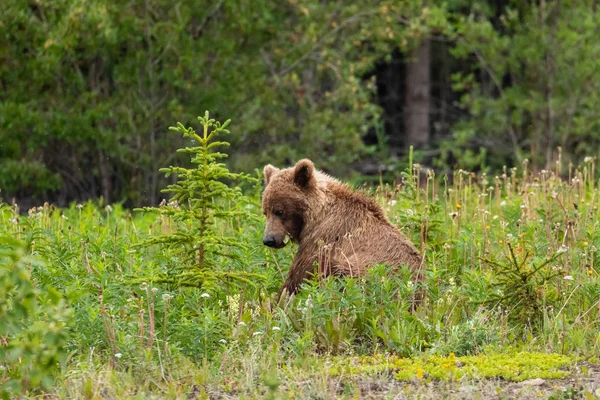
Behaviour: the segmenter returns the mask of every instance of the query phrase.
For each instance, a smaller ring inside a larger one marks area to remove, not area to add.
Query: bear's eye
[[[278,217],[282,217],[284,213],[283,212],[282,210],[275,210],[274,213],[274,215]]]

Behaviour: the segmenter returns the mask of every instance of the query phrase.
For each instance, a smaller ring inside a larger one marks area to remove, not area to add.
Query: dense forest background
[[[319,167],[344,178],[394,170],[410,145],[416,147],[419,162],[443,171],[455,168],[488,168],[494,172],[528,159],[533,170],[550,169],[557,156],[577,162],[596,154],[600,139],[600,13],[596,0],[519,1],[419,0],[390,1],[264,0],[2,0],[0,7],[0,195],[4,200],[35,204],[48,200],[60,204],[103,196],[105,202],[124,201],[127,206],[158,204],[164,183],[158,169],[172,164],[183,139],[166,129],[178,120],[188,126],[207,109],[218,119],[232,118],[230,168],[250,172],[268,162],[277,165],[291,164],[301,157],[311,157]]]

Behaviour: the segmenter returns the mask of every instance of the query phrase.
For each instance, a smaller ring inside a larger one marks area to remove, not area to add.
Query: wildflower
[[[500,206],[506,206],[506,204],[507,204],[505,200],[503,200],[500,204]]]
[[[223,344],[226,344],[228,342],[224,339],[220,339],[219,342]]]
[[[140,287],[141,290],[146,290],[148,286],[147,283],[142,283]]]
[[[154,293],[158,292],[158,288],[153,288],[151,289],[152,293]]]
[[[82,204],[77,204],[76,207],[79,211],[80,210],[85,206]]]
[[[490,225],[486,225],[486,229],[489,230],[490,229]]]
[[[396,200],[392,200],[388,202],[388,205],[393,206],[394,206],[398,203],[397,202]]]
[[[458,212],[453,212],[448,215],[453,219],[454,219],[458,216]]]
[[[571,281],[575,279],[571,276],[569,275],[566,276],[565,275],[563,279],[566,280],[571,280]]]
[[[588,275],[592,275],[593,274],[593,270],[592,269],[588,269]]]
[[[462,208],[461,204],[457,203],[456,206],[457,209],[461,209]]]
[[[111,213],[113,209],[112,208],[110,205],[107,205],[105,208],[106,211],[110,213],[110,211]]]
[[[568,247],[564,245],[561,245],[557,251],[557,254],[562,254],[567,252],[568,251]]]
[[[424,374],[424,370],[423,369],[419,367],[417,370],[417,377],[419,380],[423,379]]]
[[[246,324],[242,321],[240,321],[238,325],[241,326],[246,326]]]
[[[234,316],[238,314],[238,312],[240,304],[240,295],[239,293],[233,296],[226,296],[226,302],[228,306],[229,315],[233,318]]]
[[[263,332],[259,331],[257,331],[253,333],[253,337],[255,336],[259,336],[263,334]]]
[[[122,356],[122,354],[120,353],[116,353],[114,356],[115,358],[120,359]]]
[[[587,246],[590,244],[586,241],[585,240],[583,244],[585,245],[583,246]]]
[[[271,329],[274,331],[279,331],[282,329],[280,327],[276,326]]]
[[[204,298],[208,298],[211,296],[207,293],[202,293],[200,297]]]
[[[173,296],[167,293],[163,294],[162,297],[163,301],[168,301],[173,298]]]

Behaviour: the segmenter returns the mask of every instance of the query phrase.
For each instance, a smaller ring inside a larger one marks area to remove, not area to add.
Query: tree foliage
[[[235,115],[242,131],[232,142],[231,168],[248,171],[266,162],[284,165],[307,156],[337,175],[344,175],[356,161],[384,152],[368,152],[362,138],[381,127],[380,87],[390,85],[388,96],[403,98],[406,85],[394,86],[378,68],[383,64],[392,64],[400,52],[400,70],[410,61],[423,38],[433,42],[431,68],[436,78],[431,87],[433,112],[454,114],[450,119],[431,117],[430,130],[437,132],[428,147],[442,150],[441,163],[504,165],[527,158],[537,167],[547,167],[552,151],[559,145],[567,157],[584,157],[590,144],[598,143],[597,97],[599,81],[597,32],[599,9],[589,0],[556,0],[541,2],[497,2],[397,0],[338,2],[291,0],[285,2],[226,0],[152,0],[115,2],[107,0],[5,0],[0,6],[0,170],[0,184],[5,198],[66,201],[103,196],[106,202],[125,200],[129,206],[156,205],[165,182],[157,171],[176,157],[165,149],[172,139],[166,134],[169,121],[191,122],[199,109],[217,110],[219,115]],[[386,118],[386,124],[406,125],[410,109],[394,109]],[[378,147],[404,141],[377,136]]]
[[[105,0],[40,0],[35,2],[3,1],[0,30],[0,169],[14,171],[0,181],[7,197],[56,194],[65,199],[104,196],[106,201],[127,199],[134,205],[158,204],[159,168],[169,163],[174,155],[164,150],[172,139],[165,134],[170,120],[191,121],[199,108],[217,109],[220,115],[236,115],[244,131],[233,143],[236,149],[232,166],[248,166],[248,161],[284,163],[309,155],[317,162],[326,160],[331,169],[340,170],[362,155],[361,136],[377,121],[378,108],[373,102],[373,81],[360,78],[373,67],[374,62],[422,31],[407,25],[414,14],[416,22],[422,12],[419,1],[354,2],[343,5],[331,2],[295,1],[288,2],[221,0],[166,1],[154,0],[116,2]]]
[[[487,148],[488,163],[503,164],[515,159],[522,162],[527,157],[535,168],[551,168],[555,150],[559,146],[570,159],[580,159],[589,154],[589,149],[600,144],[598,132],[600,121],[597,111],[600,82],[600,44],[597,39],[600,25],[600,10],[591,2],[583,0],[557,0],[546,2],[520,2],[506,7],[497,21],[483,14],[458,16],[455,26],[456,44],[452,51],[456,57],[473,61],[471,69],[456,74],[454,89],[463,93],[462,103],[469,113],[469,118],[463,120],[456,128],[448,147],[460,155],[459,146],[464,145],[472,149]]]

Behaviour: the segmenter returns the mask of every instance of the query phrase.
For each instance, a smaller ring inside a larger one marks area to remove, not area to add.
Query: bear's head
[[[275,248],[281,248],[285,246],[286,235],[293,241],[299,241],[310,209],[314,209],[313,204],[318,197],[318,179],[319,173],[315,171],[313,163],[306,158],[297,162],[294,167],[283,169],[276,168],[271,165],[265,165],[264,172],[265,188],[263,194],[262,202],[263,212],[266,217],[266,226],[263,239],[263,243],[267,246]]]

